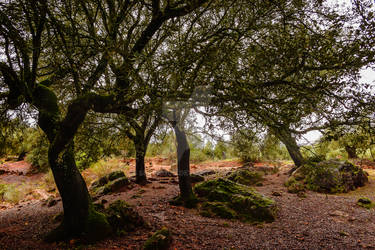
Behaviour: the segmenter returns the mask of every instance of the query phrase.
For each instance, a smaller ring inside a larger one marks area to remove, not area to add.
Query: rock
[[[109,181],[112,181],[120,178],[125,177],[125,175],[123,171],[119,170],[117,171],[111,172],[107,177]]]
[[[116,232],[119,236],[125,232],[129,232],[133,231],[138,227],[146,225],[143,219],[134,208],[125,202],[121,200],[117,200],[110,204],[108,208],[103,211],[106,216],[108,221],[114,232]]]
[[[102,177],[96,181],[92,183],[91,188],[90,186],[90,191],[99,196],[103,195],[120,190],[122,188],[129,185],[131,183],[130,182],[123,172],[124,171],[114,171],[109,174]]]
[[[358,199],[357,204],[358,205],[362,207],[367,209],[371,209],[371,208],[375,207],[375,203],[372,202],[369,198],[365,197],[362,197]]]
[[[354,190],[358,187],[364,186],[368,182],[368,178],[362,169],[348,162],[344,162],[332,160],[324,161],[317,163],[313,162],[309,162],[294,171],[288,181],[289,182],[298,185],[294,182],[299,182],[299,185],[303,185],[307,189],[314,191],[325,193],[338,193],[347,192],[351,190]]]
[[[290,177],[285,184],[289,193],[293,193],[297,194],[301,192],[305,192],[305,185],[304,187],[303,183],[297,181],[294,177]]]
[[[161,169],[155,173],[156,176],[161,177],[175,177],[176,175],[169,171],[165,169]]]
[[[216,171],[211,169],[206,169],[208,170],[204,170],[194,173],[197,175],[203,176],[207,176],[212,175],[217,173]]]
[[[165,227],[162,228],[162,229],[155,232],[145,243],[143,247],[144,250],[165,250],[169,249],[170,244],[172,240],[171,234],[169,230]]]
[[[273,191],[272,194],[272,196],[282,196],[282,194],[281,193],[277,191]]]
[[[263,174],[259,173],[260,172],[251,171],[247,169],[239,169],[235,171],[228,176],[228,179],[237,183],[249,186],[254,185],[258,184],[256,183],[262,183],[260,182],[264,180],[263,178]]]
[[[191,182],[194,183],[201,182],[205,180],[205,178],[203,176],[195,174],[191,174],[190,176],[191,178]]]
[[[109,182],[119,178],[126,177],[123,171],[119,170],[110,173],[100,178],[92,183],[90,189],[94,189],[105,185]]]
[[[332,216],[344,217],[348,217],[349,215],[347,213],[337,210],[330,212],[329,215]]]
[[[272,222],[276,216],[276,206],[274,201],[262,195],[251,188],[223,178],[206,181],[195,186],[193,191],[204,201],[199,210],[202,215],[211,217],[214,216],[218,216],[224,218],[238,219],[242,221],[251,222]]]

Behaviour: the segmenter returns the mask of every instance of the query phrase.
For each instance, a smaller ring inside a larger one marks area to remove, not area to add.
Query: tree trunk
[[[356,148],[353,146],[345,145],[345,149],[348,155],[349,160],[350,159],[354,159],[358,158],[357,151],[356,153]]]
[[[195,197],[193,193],[191,185],[190,170],[189,162],[190,158],[190,149],[185,132],[179,129],[177,125],[175,125],[174,130],[177,142],[177,159],[178,177],[179,181],[180,195],[179,199],[182,201],[185,206],[190,207],[194,206],[195,201]]]
[[[275,135],[279,138],[279,139],[286,147],[290,156],[292,159],[294,163],[297,168],[304,164],[304,159],[297,144],[295,139],[290,132],[282,129],[274,130]]]
[[[64,212],[64,218],[62,224],[55,230],[50,233],[46,238],[47,241],[56,241],[74,237],[82,237],[89,241],[93,241],[104,238],[111,233],[111,229],[104,215],[95,211],[85,182],[82,176],[76,166],[72,142],[65,150],[56,155],[49,150],[49,161],[56,185],[60,194],[62,200]],[[59,161],[57,155],[62,155],[62,157]]]
[[[135,142],[136,154],[136,183],[143,185],[144,185],[147,183],[147,179],[145,169],[145,156],[146,150],[144,145],[140,142]]]
[[[89,241],[101,239],[107,236],[111,233],[111,228],[104,215],[95,211],[86,184],[77,167],[75,162],[73,140],[75,131],[85,116],[81,114],[74,124],[72,119],[69,119],[69,126],[65,126],[60,121],[60,115],[57,106],[53,108],[51,104],[47,110],[43,110],[39,112],[38,124],[47,136],[50,144],[48,154],[48,158],[55,182],[62,200],[64,212],[64,219],[60,226],[48,234],[45,238],[46,241],[58,241],[67,239],[73,237],[81,237]]]

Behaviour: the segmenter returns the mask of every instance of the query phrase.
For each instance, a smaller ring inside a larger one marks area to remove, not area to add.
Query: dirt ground
[[[136,210],[142,215],[151,227],[151,229],[141,229],[124,236],[110,238],[92,245],[78,245],[74,240],[66,243],[50,244],[44,243],[41,239],[44,234],[58,225],[52,222],[52,217],[63,210],[61,201],[51,207],[46,206],[44,200],[33,200],[21,203],[12,207],[0,207],[0,249],[61,249],[65,248],[104,249],[140,249],[147,238],[155,231],[163,226],[169,227],[173,235],[173,241],[171,249],[360,249],[364,248],[375,249],[375,209],[367,210],[356,205],[357,199],[363,195],[375,201],[375,170],[367,169],[370,175],[369,183],[365,186],[347,194],[337,195],[329,195],[307,192],[307,198],[300,198],[296,195],[288,193],[283,185],[287,177],[286,173],[291,167],[282,164],[278,173],[266,176],[262,186],[255,188],[261,193],[274,199],[279,209],[276,221],[272,223],[253,225],[236,221],[202,217],[193,209],[188,209],[169,205],[168,201],[178,194],[177,177],[163,178],[155,177],[152,173],[161,168],[171,168],[160,159],[149,159],[147,166],[147,171],[152,181],[145,186],[134,185],[133,189],[101,197],[98,202],[104,199],[108,204],[117,199],[121,199],[135,206]],[[226,170],[240,166],[240,162],[232,161],[223,161],[219,162],[199,164],[192,166],[192,173],[206,169]],[[0,180],[14,176],[10,179],[26,177],[8,173],[0,176]],[[130,161],[129,175],[134,171],[134,166]],[[282,196],[271,196],[276,190]],[[255,166],[271,165],[260,163]]]

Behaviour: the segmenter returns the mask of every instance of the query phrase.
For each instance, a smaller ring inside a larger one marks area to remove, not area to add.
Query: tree
[[[158,112],[153,112],[153,109],[143,112],[134,118],[121,117],[123,120],[118,124],[122,125],[120,129],[129,139],[133,141],[135,149],[136,155],[136,183],[143,185],[147,184],[147,179],[145,169],[145,164],[144,160],[150,140],[153,134],[162,120],[161,114],[158,114]]]
[[[1,43],[5,49],[3,53],[5,59],[0,64],[0,70],[2,74],[1,99],[5,98],[8,109],[13,109],[24,103],[32,105],[38,112],[38,124],[47,136],[50,144],[48,153],[49,163],[64,206],[64,219],[61,225],[46,238],[50,240],[56,240],[85,235],[89,239],[104,237],[111,231],[104,215],[94,211],[86,185],[76,166],[73,138],[89,110],[101,113],[118,113],[129,115],[133,113],[132,103],[142,97],[144,92],[140,87],[132,84],[135,65],[140,65],[136,58],[143,53],[149,53],[148,43],[158,32],[168,37],[172,32],[162,25],[169,21],[191,13],[209,1],[183,1],[163,3],[157,0],[150,3],[125,1],[81,1],[67,2],[62,0],[51,1],[35,0],[28,2],[9,2],[1,5],[0,14],[1,26],[0,24]],[[104,73],[110,69],[113,74],[103,79]]]

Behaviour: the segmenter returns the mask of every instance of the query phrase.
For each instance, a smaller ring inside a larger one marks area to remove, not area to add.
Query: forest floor
[[[25,169],[26,163],[17,163],[12,170],[0,175],[0,182],[35,186],[31,193],[41,188],[40,194],[24,200],[16,204],[0,204],[0,249],[83,249],[140,249],[148,237],[155,231],[164,226],[168,227],[172,233],[173,239],[171,249],[359,249],[363,248],[375,249],[375,209],[367,210],[356,205],[359,197],[365,196],[375,201],[375,170],[371,164],[364,167],[369,174],[369,182],[366,186],[345,194],[337,195],[326,195],[308,191],[305,198],[301,198],[294,194],[289,194],[283,184],[288,177],[287,173],[291,166],[286,164],[278,164],[279,172],[274,174],[266,175],[262,186],[254,187],[261,193],[275,200],[279,209],[277,219],[272,223],[253,225],[233,220],[201,217],[195,209],[188,209],[169,205],[168,201],[178,194],[178,183],[176,177],[164,178],[154,176],[155,171],[161,168],[170,169],[166,161],[160,158],[152,158],[147,161],[147,171],[152,182],[144,186],[132,185],[131,189],[101,197],[98,201],[106,200],[106,205],[117,199],[121,199],[133,205],[137,211],[141,214],[152,228],[146,229],[142,228],[127,235],[109,238],[92,245],[81,245],[73,240],[69,242],[49,244],[45,243],[41,240],[44,235],[59,224],[54,223],[52,218],[63,210],[61,202],[56,196],[57,204],[49,207],[47,203],[47,197],[57,195],[56,191],[49,186],[43,186],[39,184],[46,177],[41,174],[34,174],[26,169],[22,174],[16,173],[15,169]],[[197,164],[191,166],[193,173],[201,170],[210,169],[225,171],[242,166],[238,161],[219,161],[208,163]],[[131,176],[134,171],[134,162],[128,160],[127,174]],[[87,181],[92,180],[94,173],[84,172]],[[260,163],[255,166],[265,166],[274,167],[272,163]],[[271,196],[277,191],[281,196]]]

